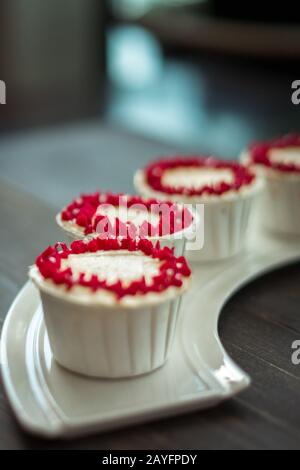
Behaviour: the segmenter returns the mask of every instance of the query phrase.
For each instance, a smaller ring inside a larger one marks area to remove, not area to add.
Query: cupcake
[[[204,260],[211,261],[230,257],[240,252],[244,244],[248,224],[249,214],[256,196],[261,185],[255,174],[237,162],[224,161],[209,157],[199,157],[191,158],[177,157],[175,158],[156,161],[144,169],[136,172],[134,179],[135,186],[138,192],[145,197],[155,197],[183,203],[191,203],[198,213],[204,205],[204,244],[202,249],[189,250],[186,255],[192,260]],[[203,229],[200,219],[200,230]]]
[[[179,256],[183,255],[186,240],[191,238],[196,229],[196,219],[188,208],[170,201],[159,201],[155,199],[143,199],[138,196],[132,196],[121,194],[103,193],[98,192],[91,194],[84,194],[74,200],[57,215],[56,220],[70,240],[88,238],[97,236],[131,238],[147,238],[154,242],[160,241],[162,247],[167,246],[175,249],[175,254]]]
[[[149,240],[115,239],[94,238],[90,240],[75,240],[70,246],[60,243],[48,248],[38,257],[34,266],[30,268],[29,276],[40,291],[45,322],[52,352],[58,363],[72,371],[93,377],[114,378],[134,376],[152,371],[163,365],[170,354],[178,317],[180,298],[189,285],[191,272],[184,257],[175,257],[172,250],[166,247],[162,249],[158,242],[155,246]]]
[[[300,136],[293,134],[277,139],[265,142],[258,142],[250,145],[248,149],[241,154],[242,161],[250,167],[265,183],[259,210],[259,220],[262,226],[274,233],[296,235],[300,235]]]

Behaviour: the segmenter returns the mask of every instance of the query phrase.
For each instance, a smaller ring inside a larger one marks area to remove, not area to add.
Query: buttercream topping
[[[289,147],[280,149],[277,148],[269,150],[268,155],[270,159],[271,162],[276,164],[293,165],[300,165],[300,147]]]
[[[71,268],[73,273],[74,278],[79,278],[80,273],[85,273],[86,279],[90,279],[92,275],[97,275],[100,280],[106,280],[109,284],[113,284],[119,280],[125,284],[128,284],[133,281],[140,279],[144,276],[147,284],[149,284],[152,278],[159,274],[159,260],[150,258],[142,254],[132,253],[126,253],[112,252],[104,252],[74,255],[70,255],[66,260],[62,260],[62,269]]]
[[[136,227],[141,226],[145,221],[157,226],[159,223],[160,219],[159,215],[149,211],[143,209],[135,208],[120,206],[117,207],[109,205],[110,206],[102,206],[98,208],[96,212],[95,217],[102,215],[107,216],[111,223],[113,224],[117,218],[124,223],[133,223]]]
[[[102,193],[98,192],[91,194],[83,194],[79,198],[75,199],[58,215],[62,225],[84,235],[95,234],[107,234],[114,237],[118,236],[134,238],[138,237],[142,238],[153,237],[157,237],[178,232],[190,226],[193,221],[193,217],[191,213],[188,209],[173,202],[166,201],[162,202],[155,199],[144,199],[138,196],[127,196],[123,194]],[[169,211],[167,216],[165,209],[166,205]]]
[[[248,186],[254,182],[256,177],[251,171],[237,162],[231,161],[218,160],[212,157],[176,157],[168,159],[159,160],[150,164],[144,171],[146,184],[155,191],[171,195],[198,196],[218,196],[231,191],[239,191],[243,186]]]
[[[300,173],[300,135],[296,134],[290,134],[277,139],[264,142],[258,142],[254,143],[249,147],[248,152],[250,164],[260,165],[283,173]]]
[[[190,189],[199,189],[205,185],[213,186],[222,182],[232,184],[234,179],[234,176],[230,170],[226,169],[217,169],[195,168],[190,168],[181,167],[173,169],[167,170],[163,173],[162,180],[162,184],[167,186],[176,188],[180,188],[184,187]]]
[[[119,239],[104,239],[97,237],[86,241],[80,240],[74,241],[69,248],[65,244],[59,243],[53,247],[49,247],[36,259],[36,268],[44,282],[63,287],[68,291],[75,287],[89,289],[91,293],[99,291],[106,291],[114,294],[117,300],[127,296],[144,295],[148,293],[154,293],[159,294],[171,287],[176,288],[182,288],[184,279],[190,276],[191,272],[184,257],[175,257],[172,249],[165,247],[161,250],[159,242],[154,245],[148,239],[134,240],[130,238]]]

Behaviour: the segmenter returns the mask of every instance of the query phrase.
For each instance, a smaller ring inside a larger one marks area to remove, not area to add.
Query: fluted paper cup
[[[46,292],[41,292],[41,296],[45,320],[51,348],[53,354],[58,363],[74,372],[94,377],[113,378],[130,377],[150,372],[162,366],[168,358],[172,347],[178,317],[180,297],[175,298],[137,308],[94,306],[87,306],[54,296]]]
[[[135,175],[134,182],[136,188],[139,194],[144,197],[154,197],[171,200],[178,203],[185,204],[192,204],[193,208],[193,213],[196,213],[198,222],[196,236],[200,241],[203,237],[203,242],[198,249],[187,249],[185,255],[189,261],[215,261],[231,257],[239,253],[243,248],[246,239],[250,216],[256,204],[257,199],[263,185],[261,180],[257,179],[250,187],[244,188],[237,192],[233,191],[225,195],[219,197],[215,196],[201,197],[196,196],[191,197],[178,194],[174,195],[167,195],[161,192],[155,192],[149,186],[145,185],[142,170],[138,170]]]
[[[153,371],[164,364],[170,354],[178,318],[180,299],[189,286],[191,271],[183,257],[177,257],[168,249],[160,249],[148,240],[134,240],[130,238],[121,240],[96,238],[91,240],[79,240],[72,243],[70,248],[60,242],[48,247],[37,257],[35,265],[30,268],[29,276],[40,292],[45,322],[52,352],[58,363],[71,370],[88,376],[108,378],[129,377]]]
[[[245,196],[238,196],[231,199],[219,200],[212,203],[204,203],[204,239],[203,248],[199,250],[186,250],[186,258],[191,261],[216,261],[234,256],[240,252],[244,247],[248,229],[250,216],[254,206],[256,193],[254,192]]]
[[[300,235],[300,178],[295,179],[287,178],[266,178],[265,183],[265,189],[261,198],[258,215],[260,223],[266,228],[271,231],[288,235]]]
[[[266,168],[261,165],[251,164],[249,153],[245,150],[240,157],[242,162],[250,165],[257,175],[264,183],[264,188],[261,195],[257,209],[257,215],[256,219],[258,224],[262,227],[274,233],[286,235],[300,235],[300,175],[297,173],[287,173],[278,171],[271,168]]]

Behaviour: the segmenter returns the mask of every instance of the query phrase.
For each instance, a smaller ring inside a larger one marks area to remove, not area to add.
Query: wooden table
[[[246,287],[232,298],[224,309],[220,325],[221,338],[232,356],[252,377],[253,383],[246,392],[214,409],[138,426],[110,433],[95,435],[81,440],[48,442],[28,435],[19,428],[11,412],[2,388],[0,396],[0,449],[39,449],[193,449],[300,448],[300,367],[291,363],[291,343],[300,337],[300,276],[299,263],[268,275]],[[139,139],[113,129],[100,127],[99,123],[87,123],[76,127],[68,127],[36,134],[26,134],[0,141],[0,317],[2,323],[12,301],[27,277],[27,268],[44,246],[59,239],[60,233],[54,223],[55,211],[80,191],[94,190],[98,187],[115,190],[132,191],[131,173],[154,155],[165,153],[173,150],[157,143]]]

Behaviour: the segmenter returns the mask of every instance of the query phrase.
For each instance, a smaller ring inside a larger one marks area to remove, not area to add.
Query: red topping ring
[[[189,158],[179,157],[175,157],[171,159],[159,160],[149,165],[145,170],[146,180],[149,186],[154,189],[154,190],[172,195],[179,194],[190,196],[215,195],[221,195],[229,191],[238,191],[242,186],[251,184],[255,178],[255,175],[251,173],[248,169],[236,162],[230,161],[217,160],[211,157],[193,157]],[[178,168],[180,167],[187,168],[202,168],[227,169],[231,171],[233,175],[233,183],[222,182],[212,185],[207,184],[199,188],[189,188],[183,187],[177,188],[163,184],[162,179],[163,174],[166,170]]]
[[[257,164],[283,172],[296,173],[300,173],[300,157],[299,160],[299,164],[291,163],[286,163],[274,162],[271,160],[269,152],[273,149],[280,149],[292,147],[300,147],[300,135],[294,134],[290,134],[277,139],[266,142],[257,142],[252,144],[249,148],[251,163]]]
[[[127,196],[123,194],[116,194],[96,192],[92,194],[84,194],[78,199],[74,199],[61,213],[61,218],[63,221],[72,222],[84,229],[84,234],[99,233],[98,227],[101,223],[101,233],[114,234],[115,237],[120,235],[126,238],[135,238],[138,236],[141,238],[152,236],[161,236],[176,233],[190,226],[193,220],[191,212],[186,208],[179,206],[173,202],[162,202],[155,199],[144,199],[138,196]],[[120,200],[125,207],[130,208],[134,206],[141,206],[147,210],[156,212],[159,217],[159,222],[157,226],[153,225],[146,220],[137,227],[133,223],[128,221],[126,224],[116,217],[113,226],[106,215],[96,214],[100,204],[108,204],[116,207],[120,206]],[[167,207],[170,209],[167,217],[163,207]]]
[[[102,289],[114,293],[119,300],[127,295],[133,296],[146,294],[150,292],[157,293],[161,292],[171,287],[181,287],[183,283],[182,279],[190,276],[191,272],[184,257],[180,257],[176,258],[172,250],[166,247],[161,249],[158,242],[155,246],[147,239],[135,240],[129,238],[120,240],[116,239],[102,239],[98,237],[88,241],[79,240],[73,242],[69,249],[64,243],[58,243],[53,247],[49,247],[36,259],[36,265],[43,278],[52,280],[56,285],[63,285],[68,289],[78,286],[90,288],[94,292]],[[159,270],[159,274],[153,277],[151,283],[147,284],[144,277],[138,280],[133,281],[129,284],[123,285],[120,280],[114,284],[110,284],[105,280],[99,279],[97,275],[93,275],[86,279],[85,273],[80,273],[79,277],[74,277],[71,267],[62,270],[61,264],[62,260],[67,258],[71,255],[90,253],[94,253],[100,251],[115,251],[117,250],[126,250],[132,252],[141,252],[147,256],[151,257],[160,261]]]

